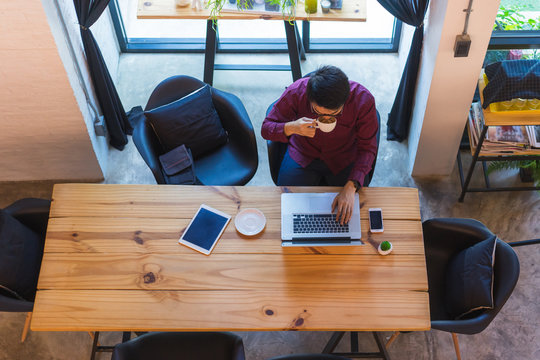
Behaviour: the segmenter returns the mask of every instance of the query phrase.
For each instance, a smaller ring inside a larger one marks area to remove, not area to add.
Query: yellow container
[[[305,12],[309,14],[318,12],[317,11],[317,7],[318,5],[317,0],[305,0]]]
[[[538,99],[521,99],[517,98],[509,101],[497,102],[491,103],[489,106],[490,111],[494,113],[498,112],[511,113],[517,113],[521,114],[528,113],[540,113],[540,105],[535,109],[531,109],[537,102],[533,101]],[[483,79],[486,87],[489,81],[485,73],[483,75]]]

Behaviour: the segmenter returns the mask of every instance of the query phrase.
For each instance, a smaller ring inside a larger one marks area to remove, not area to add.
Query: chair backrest
[[[347,358],[341,356],[329,354],[297,354],[295,355],[286,355],[273,358],[267,360],[349,360],[351,359]]]
[[[44,199],[26,198],[15,202],[4,209],[5,212],[33,231],[32,236],[34,237],[36,233],[40,242],[34,252],[28,253],[25,250],[24,254],[32,255],[34,259],[23,259],[31,262],[23,269],[27,272],[25,278],[29,276],[37,278],[40,262],[42,256],[45,237],[49,215],[50,201]],[[33,302],[25,300],[12,296],[5,290],[0,291],[0,311],[13,312],[30,312],[33,308]],[[35,269],[35,273],[30,273],[31,269]],[[30,293],[36,289],[27,289]],[[33,244],[26,244],[28,248]]]
[[[444,331],[466,334],[475,334],[484,330],[491,322],[509,298],[518,281],[520,269],[517,256],[511,247],[499,238],[496,244],[493,284],[494,302],[494,308],[478,313],[472,318],[458,320],[450,319],[445,309],[446,267],[451,257],[462,250],[488,238],[494,235],[484,224],[472,219],[432,219],[424,222],[423,227],[430,298],[431,324],[432,328]]]
[[[268,161],[269,163],[270,171],[273,182],[277,185],[277,183],[280,167],[287,149],[288,144],[286,143],[279,142],[268,140],[267,141]],[[380,115],[378,111],[376,111],[378,124],[378,130],[376,135],[377,139],[377,149],[372,167],[369,173],[365,177],[363,186],[369,186],[374,173],[377,157],[379,147],[380,137]],[[266,114],[268,116],[273,107],[277,100],[268,107]]]
[[[208,332],[156,332],[146,334],[121,344],[115,346],[111,360],[175,360],[179,359],[190,360],[245,360],[244,349],[242,339],[237,335],[230,333]]]

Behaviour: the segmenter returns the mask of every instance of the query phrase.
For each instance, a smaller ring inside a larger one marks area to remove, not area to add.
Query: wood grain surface
[[[266,218],[280,219],[280,193],[285,192],[336,192],[341,189],[336,187],[261,187],[179,186],[167,186],[155,192],[155,185],[123,185],[101,184],[97,187],[93,184],[63,184],[55,187],[53,193],[53,202],[58,199],[51,210],[51,217],[110,217],[115,218],[130,217],[191,219],[202,203],[233,215],[246,208],[258,208],[264,213]],[[421,220],[420,214],[417,188],[365,188],[360,193],[360,214],[362,219],[368,219],[368,209],[372,207],[382,208],[384,219]]]
[[[54,189],[51,211],[31,328],[35,330],[53,331],[251,330],[429,330],[429,308],[423,239],[417,190],[408,188],[365,188],[360,194],[364,246],[346,247],[302,247],[282,248],[280,238],[280,193],[285,192],[331,192],[339,189],[324,187],[227,187],[81,184],[57,184]],[[230,223],[210,256],[203,255],[177,243],[178,239],[202,202],[234,216],[240,210],[254,206],[262,211],[268,220],[265,230],[254,238],[240,235]],[[383,208],[385,231],[380,234],[370,234],[366,211],[370,206]],[[391,240],[394,252],[385,258],[377,254],[376,248],[382,240]]]
[[[190,6],[186,7],[177,7],[174,0],[139,0],[137,14],[137,19],[208,19],[210,15],[209,9],[193,10]],[[343,2],[343,6],[341,10],[332,9],[326,14],[322,12],[319,2],[317,14],[306,14],[303,3],[297,4],[295,19],[300,20],[333,21],[348,21],[365,22],[367,19],[367,11],[366,0],[348,0]],[[222,11],[218,19],[248,19],[283,20],[285,16],[280,12],[251,12],[247,11],[231,12]]]
[[[67,253],[161,253],[190,254],[194,251],[178,244],[178,240],[191,219],[126,218],[76,217],[50,218],[45,249],[46,253],[62,252]],[[403,220],[392,220],[384,218],[384,233],[370,233],[368,219],[361,219],[362,237],[369,246],[311,248],[307,247],[281,247],[281,238],[280,219],[268,218],[266,226],[262,233],[254,237],[244,236],[236,231],[233,222],[228,226],[212,253],[227,253],[238,254],[242,253],[305,254],[378,254],[376,249],[383,240],[391,241],[394,245],[394,254],[424,254],[421,223],[417,221]]]
[[[199,289],[203,290],[272,289],[309,289],[334,290],[363,289],[367,290],[386,289],[408,289],[427,290],[424,255],[409,255],[381,257],[377,255],[362,256],[314,254],[308,255],[249,254],[241,258],[236,254],[215,254],[206,257],[194,252],[179,257],[175,254],[146,255],[142,254],[91,254],[55,253],[45,254],[38,289],[129,289],[188,290]]]
[[[98,331],[122,331],[128,329],[135,331],[222,331],[226,329],[259,331],[264,330],[356,330],[360,331],[421,330],[429,329],[428,292],[404,291],[361,291],[352,289],[346,292],[314,290],[310,291],[270,289],[266,290],[232,291],[216,290],[210,295],[208,291],[89,290],[72,291],[66,290],[48,290],[38,292],[36,299],[39,309],[34,311],[31,330],[54,331],[84,331],[91,329]]]

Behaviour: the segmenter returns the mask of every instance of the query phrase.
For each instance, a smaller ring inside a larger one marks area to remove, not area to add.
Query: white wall
[[[463,31],[465,16],[463,9],[467,8],[469,0],[439,0],[430,2],[430,8],[427,20],[416,94],[408,142],[409,150],[409,169],[413,176],[449,175],[452,171],[468,112],[491,34],[491,31],[500,1],[484,0],[476,0],[473,4],[473,11],[470,17],[468,31],[472,41],[468,57],[455,58],[453,50],[456,35]]]
[[[103,173],[106,173],[109,146],[108,139],[102,136],[96,136],[94,129],[95,114],[92,107],[88,106],[83,89],[83,85],[90,97],[90,101],[95,109],[101,114],[90,78],[73,1],[68,0],[42,0],[43,6],[46,12],[49,24],[57,46],[58,52],[66,70],[72,88],[82,113],[90,139]],[[107,8],[101,16],[91,28],[93,34],[99,46],[113,80],[116,81],[118,72],[119,56],[120,52],[113,29],[112,20]],[[62,16],[69,34],[67,39],[59,16]],[[82,74],[83,84],[78,78],[75,60]],[[74,49],[76,59],[71,55],[68,46],[68,40]],[[60,11],[59,15],[55,5],[58,1]]]
[[[27,0],[23,1],[3,1],[0,12],[0,181],[49,180],[99,180],[103,178],[87,129],[59,54],[40,0]]]

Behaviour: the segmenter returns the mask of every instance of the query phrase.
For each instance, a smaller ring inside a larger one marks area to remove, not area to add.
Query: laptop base
[[[358,239],[327,239],[323,238],[311,239],[303,238],[305,239],[282,240],[281,247],[293,247],[297,246],[310,247],[315,247],[344,246],[354,246],[365,245],[362,241]]]

